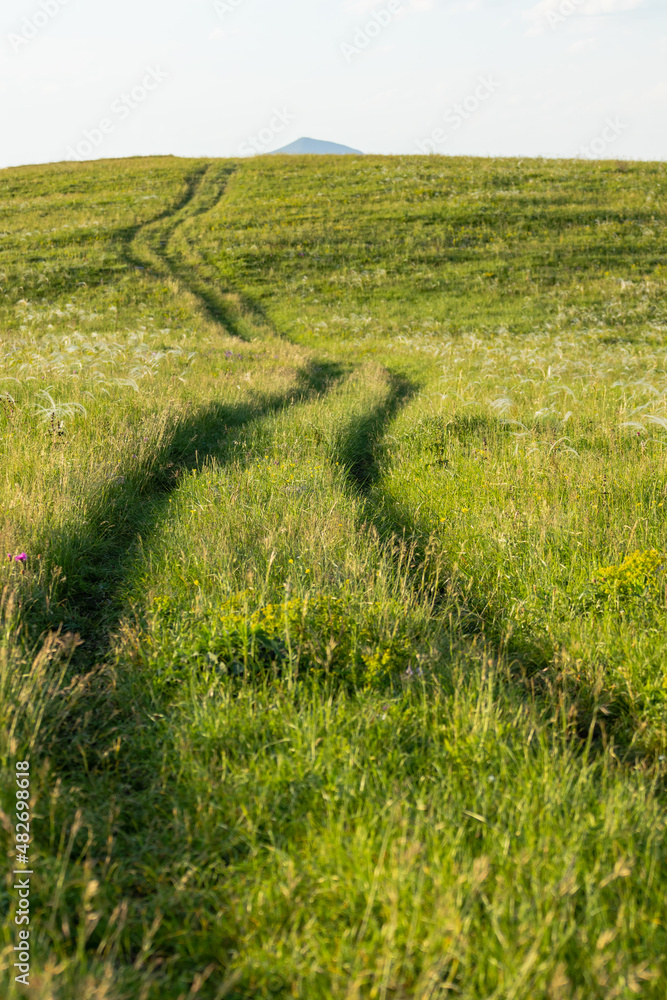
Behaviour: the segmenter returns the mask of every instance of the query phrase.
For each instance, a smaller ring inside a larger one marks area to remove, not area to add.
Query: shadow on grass
[[[104,857],[113,841],[113,880],[104,885],[106,915],[119,906],[128,906],[119,963],[129,974],[142,947],[146,927],[159,917],[162,871],[171,870],[183,847],[179,811],[193,806],[177,790],[178,781],[168,763],[173,746],[173,732],[163,699],[157,694],[151,677],[128,657],[120,670],[113,662],[114,636],[127,609],[121,599],[124,583],[136,563],[141,538],[150,536],[183,477],[212,458],[221,465],[236,460],[240,452],[233,444],[245,430],[293,406],[329,392],[346,372],[337,362],[305,365],[292,392],[261,396],[235,404],[214,403],[179,421],[159,451],[139,464],[118,486],[103,487],[83,533],[74,527],[51,537],[47,561],[65,569],[56,616],[45,622],[44,595],[33,594],[27,621],[34,635],[46,624],[79,633],[82,642],[72,655],[65,691],[45,705],[39,756],[49,758],[51,774],[62,784],[52,819],[58,829],[70,829],[75,811],[82,807],[84,824],[72,842],[69,866],[79,866],[91,857]],[[219,863],[228,864],[248,854],[247,838],[241,828],[220,833]],[[195,927],[185,894],[169,900],[169,927]],[[63,896],[59,914],[52,913],[52,921],[65,920],[76,929],[76,908]],[[103,940],[95,930],[85,944],[91,955]],[[45,856],[52,856],[46,831],[39,842]],[[171,954],[171,944],[155,944],[163,958]],[[156,985],[156,996],[177,995]],[[196,850],[197,831],[191,831],[191,850]]]
[[[15,302],[28,294],[36,300],[76,294],[82,286],[95,286],[114,283],[123,269],[146,268],[146,262],[135,257],[131,251],[132,244],[140,233],[169,219],[178,217],[194,197],[209,166],[204,163],[191,170],[185,178],[185,191],[178,201],[145,222],[101,230],[101,232],[77,231],[74,237],[59,236],[56,245],[57,254],[71,256],[77,252],[91,254],[92,260],[74,257],[67,270],[49,270],[49,281],[44,283],[41,268],[35,271],[35,283],[26,284],[25,277],[19,287],[9,288],[5,291],[10,301]],[[99,255],[99,242],[101,234],[107,247],[101,262],[95,263],[95,255]],[[44,263],[46,252],[33,248],[33,262]],[[56,255],[52,249],[50,260]],[[26,260],[29,264],[31,259],[29,254]]]
[[[240,340],[247,342],[253,339],[254,331],[249,331],[243,320],[245,316],[249,317],[251,323],[264,328],[277,335],[269,318],[257,303],[231,289],[218,288],[212,281],[206,281],[201,278],[194,267],[188,267],[174,255],[169,254],[169,264],[171,272],[198,300],[206,318],[222,326],[231,334]]]
[[[416,392],[416,387],[395,374],[391,378],[386,400],[372,411],[351,421],[335,447],[335,459],[346,469],[349,486],[364,502],[362,515],[366,523],[372,525],[398,568],[406,569],[405,554],[408,549],[411,586],[417,599],[432,604],[434,614],[447,619],[453,640],[479,640],[494,659],[504,661],[508,666],[507,679],[530,700],[537,700],[553,715],[554,706],[568,706],[571,715],[572,732],[586,745],[603,751],[608,735],[612,734],[621,750],[629,743],[623,721],[627,707],[618,695],[608,696],[565,683],[556,666],[554,644],[548,636],[529,632],[513,633],[505,607],[478,588],[463,589],[455,583],[453,568],[443,563],[432,534],[409,510],[399,504],[382,488],[381,471],[387,447],[385,433],[389,423]],[[463,423],[458,432],[467,434],[483,432],[487,429]],[[598,707],[604,700],[606,720],[599,714]]]
[[[343,438],[339,441],[335,458],[346,471],[348,481],[353,488],[366,498],[372,488],[378,481],[380,476],[379,459],[383,446],[383,439],[387,427],[397,415],[401,408],[407,404],[417,391],[417,387],[402,376],[388,372],[389,386],[385,400],[367,413],[356,416],[348,425]]]
[[[122,582],[134,557],[138,539],[147,537],[162,514],[171,494],[187,474],[199,468],[210,458],[223,465],[239,455],[234,446],[234,434],[292,405],[302,403],[327,392],[343,377],[343,366],[334,362],[312,362],[298,372],[298,385],[288,393],[262,395],[234,404],[214,403],[175,423],[167,442],[137,465],[130,462],[130,471],[124,476],[121,469],[112,482],[101,487],[97,501],[93,501],[85,531],[78,528],[66,529],[58,535],[49,534],[48,564],[60,567],[65,580],[60,586],[57,617],[39,625],[58,626],[79,632],[87,649],[96,657],[103,656],[108,646],[109,634],[117,624],[120,611],[114,600],[114,594]],[[36,594],[32,605],[40,604]]]
[[[386,451],[384,436],[387,426],[416,393],[417,387],[401,376],[391,373],[386,400],[373,410],[351,421],[337,447],[335,459],[346,469],[349,485],[365,502],[363,515],[367,523],[372,524],[389,551],[399,558],[398,553],[407,545],[411,550],[411,568],[415,592],[432,603],[436,613],[457,605],[454,627],[461,638],[482,638],[496,656],[503,656],[516,663],[518,671],[530,676],[552,665],[554,652],[551,646],[524,636],[512,636],[502,608],[494,607],[483,593],[457,593],[451,585],[452,571],[446,568],[443,581],[442,565],[431,543],[432,536],[414,517],[387,495],[380,484],[381,468],[380,461]]]
[[[264,331],[279,336],[268,314],[256,300],[232,287],[220,284],[220,276],[216,274],[214,268],[201,257],[194,246],[186,241],[184,254],[178,246],[169,246],[163,256],[173,274],[199,301],[206,316],[211,320],[221,325],[238,338],[246,341]],[[259,329],[248,331],[248,324]],[[190,218],[202,213],[196,212]],[[206,211],[213,209],[213,204]],[[220,197],[225,192],[221,190]]]
[[[85,528],[72,527],[50,535],[45,549],[44,568],[47,579],[54,571],[58,582],[55,600],[49,605],[44,592],[35,588],[24,603],[25,620],[33,637],[59,629],[79,636],[80,642],[70,665],[72,678],[90,671],[109,660],[114,636],[126,611],[121,598],[125,581],[139,555],[140,540],[148,538],[164,514],[171,495],[187,475],[212,459],[222,466],[240,456],[234,442],[239,433],[287,408],[328,392],[344,375],[343,367],[333,362],[313,362],[300,371],[296,387],[288,393],[263,395],[235,404],[213,403],[180,420],[170,431],[168,439],[157,451],[101,487],[91,504]],[[110,726],[109,711],[97,714],[108,694],[94,684],[85,699],[91,702],[84,713],[74,705],[72,716],[57,734],[56,744],[48,750],[66,770],[76,766],[85,745],[87,768],[94,766],[91,753],[99,759],[111,729],[118,726],[118,717]],[[132,715],[132,706],[115,705],[115,713]]]
[[[246,315],[251,322],[276,334],[269,317],[257,302],[233,288],[221,286],[219,277],[199,254],[195,245],[182,235],[182,247],[178,242],[178,232],[186,223],[213,210],[224,196],[228,182],[238,168],[236,164],[214,163],[198,168],[191,176],[187,195],[172,212],[164,213],[144,226],[128,231],[125,250],[125,258],[128,264],[150,269],[177,279],[198,301],[206,318],[224,327],[226,331],[245,342],[252,338],[243,321]]]

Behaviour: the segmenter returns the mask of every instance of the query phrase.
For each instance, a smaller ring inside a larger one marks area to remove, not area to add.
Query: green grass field
[[[42,1000],[363,1000],[663,1000],[667,993],[667,763],[667,165],[642,163],[355,156],[206,161],[154,157],[0,171],[0,594],[0,840],[7,863],[1,888],[3,996]],[[16,761],[30,764],[31,988],[15,983]]]

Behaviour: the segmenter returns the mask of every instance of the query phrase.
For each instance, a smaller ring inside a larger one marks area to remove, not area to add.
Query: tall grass
[[[0,654],[0,840],[13,861],[14,761],[30,758],[32,778],[32,995],[42,1000],[284,997],[509,1000],[663,997],[665,980],[665,529],[664,166],[598,164],[370,157],[209,161],[140,160],[4,171],[0,176],[3,222],[0,386],[3,468],[0,484],[2,623]],[[13,998],[13,881],[9,866],[2,888],[2,973]]]

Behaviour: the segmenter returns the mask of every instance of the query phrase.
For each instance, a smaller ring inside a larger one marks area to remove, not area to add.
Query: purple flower
[[[27,558],[28,558],[26,553],[22,553],[14,557],[14,561],[19,562],[24,564],[27,562]]]

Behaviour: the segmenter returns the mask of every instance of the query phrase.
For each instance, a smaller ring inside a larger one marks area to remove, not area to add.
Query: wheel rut
[[[205,164],[197,168],[191,176],[185,200],[170,214],[149,222],[134,234],[128,246],[127,259],[130,264],[147,270],[150,274],[175,281],[184,291],[192,295],[207,318],[222,328],[226,334],[245,341],[258,337],[277,336],[268,319],[256,303],[233,288],[221,286],[218,276],[197,250],[195,232],[188,233],[189,224],[217,209],[238,166],[224,162]]]

